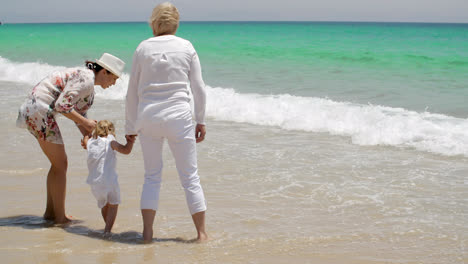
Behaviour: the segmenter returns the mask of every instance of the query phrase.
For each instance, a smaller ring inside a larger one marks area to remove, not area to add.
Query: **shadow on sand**
[[[26,229],[38,229],[42,228],[59,227],[59,225],[56,225],[53,221],[47,220],[46,220],[42,217],[31,215],[20,215],[16,216],[13,216],[0,218],[0,226],[22,227]]]
[[[73,220],[67,224],[56,224],[52,221],[43,219],[43,217],[31,215],[20,215],[14,216],[0,218],[0,227],[8,226],[13,227],[21,227],[27,229],[36,229],[57,227],[62,229],[69,233],[107,241],[128,244],[142,244],[142,234],[135,231],[130,231],[119,233],[104,233],[103,230],[94,230],[80,224],[84,222],[80,220]],[[189,240],[177,237],[179,238],[153,238],[153,242],[167,242],[190,243],[196,242],[196,239],[191,239]]]

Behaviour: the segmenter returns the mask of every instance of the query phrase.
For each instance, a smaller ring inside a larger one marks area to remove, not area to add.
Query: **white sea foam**
[[[6,81],[24,83],[35,85],[47,75],[55,71],[63,70],[67,67],[59,66],[55,66],[43,63],[32,62],[22,63],[16,63],[4,58],[0,57],[0,81]],[[105,90],[97,86],[96,91],[96,96],[109,99],[117,99],[119,100],[125,97],[129,76],[128,74],[123,74],[121,78],[117,81],[115,85],[109,89]],[[84,65],[76,65],[76,67],[81,67]]]
[[[35,84],[42,79],[48,74],[52,72],[58,70],[62,70],[66,67],[58,66],[54,66],[43,63],[30,62],[24,63],[18,63],[12,62],[4,58],[0,57],[0,80],[5,81],[18,82],[31,84]]]
[[[274,126],[287,130],[295,130],[311,132],[326,132],[334,135],[349,136],[354,144],[365,145],[383,145],[409,147],[424,151],[451,156],[458,155],[468,157],[468,119],[459,118],[426,112],[421,113],[400,108],[394,108],[376,105],[365,105],[346,102],[338,102],[322,98],[296,96],[287,94],[277,95],[267,95],[239,93],[232,89],[218,87],[214,88],[207,86],[207,117],[217,120],[248,123],[257,125]],[[15,63],[0,57],[0,80],[35,84],[46,75],[55,70],[60,70],[65,67],[36,63]],[[96,96],[109,99],[121,100],[125,97],[129,76],[125,74],[112,88],[105,90],[96,88]]]
[[[215,88],[208,88],[208,116],[218,120],[224,120],[270,126],[277,126],[287,130],[297,130],[315,132],[325,132],[335,135],[350,136],[353,143],[361,145],[377,145],[406,146],[413,147],[419,150],[448,155],[461,155],[468,156],[468,120],[444,115],[425,112],[421,113],[400,108],[394,108],[382,106],[353,104],[348,102],[336,102],[328,99],[309,97],[303,97],[288,95],[266,95],[237,93],[233,89]]]

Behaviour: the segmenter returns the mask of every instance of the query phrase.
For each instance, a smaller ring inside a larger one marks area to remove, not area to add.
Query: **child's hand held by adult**
[[[81,139],[81,146],[84,148],[82,149],[87,149],[87,141],[89,140],[89,136],[87,135],[85,136]]]

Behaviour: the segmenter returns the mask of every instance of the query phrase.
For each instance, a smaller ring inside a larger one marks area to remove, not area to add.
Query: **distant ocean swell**
[[[258,125],[279,127],[286,130],[291,130],[311,132],[324,132],[334,135],[350,137],[354,144],[365,145],[382,145],[413,148],[419,150],[449,156],[461,155],[468,158],[468,119],[459,118],[426,112],[421,113],[400,108],[394,108],[376,105],[365,105],[346,102],[338,102],[323,98],[294,96],[289,94],[275,95],[267,95],[239,93],[232,89],[218,87],[214,88],[207,86],[207,93],[208,97],[207,116],[215,120],[237,122],[243,122]],[[63,69],[64,67],[38,63],[16,63],[0,57],[0,80],[7,81],[25,83],[33,85],[49,73],[55,70]],[[101,89],[97,89],[97,96],[118,100],[123,100],[125,96],[128,82],[128,74],[124,74],[114,87],[105,91]]]

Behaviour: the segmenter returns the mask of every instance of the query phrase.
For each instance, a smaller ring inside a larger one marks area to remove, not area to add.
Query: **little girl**
[[[100,120],[97,124],[93,133],[92,138],[86,137],[83,138],[82,145],[88,152],[88,157],[87,159],[89,174],[86,182],[91,185],[91,190],[97,201],[98,206],[101,210],[102,215],[105,222],[104,233],[110,233],[116,217],[118,208],[118,204],[120,204],[120,190],[118,182],[118,176],[116,172],[116,158],[115,151],[125,154],[130,154],[135,140],[135,136],[126,136],[127,145],[122,145],[115,140],[115,129],[113,123],[107,120]]]

